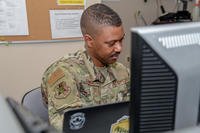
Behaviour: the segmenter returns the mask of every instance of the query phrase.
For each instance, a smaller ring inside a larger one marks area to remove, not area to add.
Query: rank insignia
[[[125,116],[121,117],[121,118],[117,120],[117,122],[111,125],[111,128],[110,133],[129,133],[129,117],[128,116]]]
[[[63,81],[63,82],[60,83],[56,86],[55,95],[54,94],[55,98],[60,99],[66,98],[70,93],[71,92],[71,88],[65,84],[67,83]]]

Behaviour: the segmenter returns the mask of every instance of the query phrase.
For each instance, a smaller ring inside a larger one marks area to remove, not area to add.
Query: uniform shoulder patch
[[[62,81],[64,82],[59,83],[55,88],[56,88],[54,97],[57,99],[63,99],[67,97],[70,93],[71,92],[71,88],[68,86],[67,86],[66,82]]]
[[[52,85],[61,78],[65,76],[65,75],[62,69],[60,68],[59,68],[55,70],[50,77],[47,82],[51,85]]]

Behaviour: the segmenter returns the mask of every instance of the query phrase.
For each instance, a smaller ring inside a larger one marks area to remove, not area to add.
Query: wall
[[[54,43],[48,44],[19,44],[8,46],[0,46],[0,58],[1,62],[0,71],[0,91],[1,95],[8,96],[10,96],[19,101],[25,92],[40,85],[41,79],[41,77],[46,68],[54,61],[62,56],[67,53],[72,52],[78,49],[84,45],[83,42],[65,42],[67,43],[62,43],[58,44]]]
[[[8,96],[20,101],[22,96],[29,90],[38,86],[40,86],[41,80],[42,75],[45,70],[52,62],[61,57],[65,54],[70,52],[74,52],[76,50],[84,47],[83,41],[75,41],[77,42],[54,43],[29,44],[17,44],[8,46],[0,45],[0,59],[1,63],[0,68],[0,94],[4,96]],[[159,14],[158,14],[156,6],[156,0],[150,0],[146,3],[143,2],[143,0],[116,0],[116,2],[112,1],[107,1],[105,0],[102,2],[110,6],[119,13],[123,21],[126,33],[125,41],[124,50],[120,57],[120,61],[129,67],[129,62],[127,62],[127,57],[129,57],[130,51],[130,27],[141,26],[145,24],[139,18],[136,22],[135,15],[136,12],[141,11],[148,24],[149,24],[157,18]],[[175,0],[161,0],[167,11],[173,11],[175,4]],[[87,5],[101,1],[99,0],[88,0]]]
[[[177,6],[179,5],[180,6],[178,9],[178,10],[182,10],[182,3],[181,3],[177,5],[177,0],[147,0],[146,4],[144,1],[145,0],[103,0],[103,3],[111,7],[116,11],[118,12],[121,17],[125,28],[126,36],[124,42],[124,49],[121,55],[119,60],[124,64],[127,66],[129,66],[128,57],[130,57],[130,48],[131,50],[130,43],[130,28],[139,26],[143,26],[146,24],[142,21],[141,17],[136,15],[138,12],[139,11],[144,18],[148,26],[160,16],[162,15],[160,8],[157,7],[157,2],[163,5],[166,11],[166,13],[171,12],[176,12],[177,10]],[[193,2],[189,2],[188,5],[188,10],[191,11],[192,6]]]

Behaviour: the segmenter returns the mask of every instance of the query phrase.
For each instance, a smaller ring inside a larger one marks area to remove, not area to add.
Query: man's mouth
[[[119,54],[117,53],[118,54],[113,54],[111,57],[112,59],[117,60],[119,58]]]

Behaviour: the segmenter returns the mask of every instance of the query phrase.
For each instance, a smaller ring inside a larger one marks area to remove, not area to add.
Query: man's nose
[[[116,42],[114,49],[115,52],[121,52],[122,48],[122,43],[118,41],[119,42]]]

